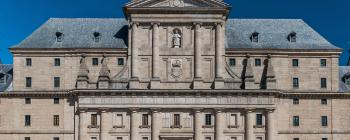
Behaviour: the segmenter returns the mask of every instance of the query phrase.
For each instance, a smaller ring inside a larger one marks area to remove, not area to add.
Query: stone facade
[[[181,140],[297,140],[326,140],[347,140],[350,136],[350,94],[339,91],[339,57],[341,50],[328,42],[301,20],[262,20],[228,19],[230,6],[221,1],[209,0],[144,0],[127,3],[124,9],[127,20],[121,19],[51,19],[21,43],[10,49],[14,56],[13,91],[0,94],[0,140],[28,140],[28,138],[38,140]],[[296,41],[291,40],[296,33]]]

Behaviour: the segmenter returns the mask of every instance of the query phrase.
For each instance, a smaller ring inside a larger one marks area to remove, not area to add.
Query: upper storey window
[[[26,66],[32,66],[32,59],[30,58],[26,58]]]
[[[94,41],[96,42],[99,42],[101,38],[101,34],[99,32],[95,32],[93,33],[94,37]]]
[[[60,32],[56,32],[56,42],[62,42],[64,34]]]
[[[6,75],[4,74],[0,74],[0,84],[2,84],[6,83]]]
[[[250,38],[252,42],[254,42],[258,43],[259,41],[259,33],[258,32],[254,32],[254,34],[253,32]]]
[[[296,42],[297,39],[296,34],[297,33],[293,32],[289,34],[288,37],[289,42]]]

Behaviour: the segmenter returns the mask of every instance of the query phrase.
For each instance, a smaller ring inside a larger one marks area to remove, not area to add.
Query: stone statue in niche
[[[182,38],[180,29],[176,28],[177,29],[174,29],[172,33],[173,35],[173,48],[181,48],[181,44]]]

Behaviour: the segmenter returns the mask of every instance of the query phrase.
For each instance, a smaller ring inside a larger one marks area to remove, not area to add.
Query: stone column
[[[159,57],[160,57],[159,54],[159,23],[152,23],[153,28],[151,29],[153,29],[152,42],[153,46],[152,51],[152,78],[155,79],[159,79],[160,75],[159,74],[159,60],[160,62]]]
[[[201,79],[200,71],[200,67],[201,51],[201,42],[200,38],[201,30],[200,32],[201,24],[199,23],[195,23],[195,42],[194,51],[195,56],[194,63],[195,63],[194,74],[195,79]]]
[[[223,140],[225,139],[224,132],[225,124],[228,124],[225,121],[224,115],[226,115],[220,110],[216,110],[215,121],[215,140]]]
[[[215,62],[216,60],[215,71],[215,75],[217,79],[221,79],[223,78],[223,74],[225,66],[224,59],[225,54],[224,38],[223,23],[216,23],[216,37],[215,44],[216,48],[215,50],[216,54]]]
[[[86,111],[84,110],[80,110],[79,113],[79,140],[83,140],[88,139],[87,136],[87,124],[83,123],[85,122],[87,118],[86,115]]]
[[[194,112],[194,134],[195,132],[194,140],[203,140],[202,133],[203,129],[202,131],[203,121],[203,115],[200,109],[195,109]]]
[[[266,140],[274,140],[275,129],[274,128],[274,121],[276,121],[274,117],[274,112],[273,114],[274,110],[272,109],[268,109],[266,113],[266,120],[265,122],[267,123],[266,130]]]
[[[245,135],[246,133],[245,138],[246,136],[245,140],[255,140],[254,135],[254,126],[255,114],[253,109],[247,109],[246,111],[246,115],[245,122],[246,120],[245,127],[245,132],[246,130]]]
[[[153,111],[152,109],[152,125],[151,123],[152,131],[152,140],[159,140],[160,131],[161,127],[161,112],[160,114],[159,110],[154,109]]]
[[[108,132],[109,128],[108,127],[111,122],[110,121],[108,118],[108,114],[110,114],[106,111],[108,110],[103,110],[101,111],[100,120],[100,140],[108,140]]]
[[[137,31],[136,31],[138,27],[137,23],[131,23],[132,32],[131,45],[131,56],[132,54],[131,59],[131,76],[132,78],[136,78],[137,80],[137,75],[136,77],[137,71],[137,66],[136,68],[137,62],[137,58],[136,60],[138,53],[138,51],[136,47],[137,37]]]
[[[140,120],[139,115],[136,109],[131,109],[130,116],[131,117],[130,120],[130,140],[140,140],[139,134],[138,130],[140,129],[138,128],[140,124],[139,121]]]

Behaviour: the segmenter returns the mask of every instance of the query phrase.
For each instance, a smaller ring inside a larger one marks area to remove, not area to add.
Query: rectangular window
[[[97,114],[91,114],[91,126],[97,126]]]
[[[322,138],[322,140],[328,140],[328,138]]]
[[[293,59],[292,62],[292,66],[295,67],[299,67],[299,60],[297,59]]]
[[[293,138],[293,140],[299,140],[299,138]]]
[[[24,140],[30,140],[30,137],[25,137]]]
[[[91,137],[91,140],[97,140],[97,137]]]
[[[54,115],[53,118],[53,125],[55,126],[59,126],[59,115]]]
[[[144,126],[148,126],[148,114],[142,114],[142,125]]]
[[[299,88],[299,78],[293,78],[293,88]]]
[[[263,140],[263,138],[261,137],[257,137],[256,140]]]
[[[255,59],[255,66],[261,66],[261,59]]]
[[[148,137],[142,137],[142,140],[148,140]]]
[[[60,86],[60,77],[54,77],[54,86],[55,88],[59,88]]]
[[[118,58],[118,65],[120,66],[124,65],[124,58]]]
[[[179,127],[180,125],[180,114],[174,114],[174,125],[175,127]]]
[[[122,140],[124,138],[120,137],[115,138],[118,140]]]
[[[59,104],[59,100],[61,99],[57,98],[54,98],[53,101],[54,99],[54,104]]]
[[[32,78],[30,77],[26,77],[26,87],[28,88],[32,87]]]
[[[262,114],[256,114],[256,125],[262,125]]]
[[[25,126],[31,126],[31,116],[29,115],[25,115]]]
[[[327,99],[321,99],[321,104],[323,105],[327,105]]]
[[[293,126],[299,126],[299,116],[293,116]]]
[[[115,119],[116,123],[114,123],[118,126],[122,126],[123,124],[123,115],[121,114],[116,114],[116,118]]]
[[[231,137],[231,140],[237,140],[237,137]]]
[[[211,140],[211,137],[205,137],[205,140]]]
[[[321,78],[321,88],[327,88],[327,79],[325,78]]]
[[[322,67],[326,67],[327,65],[327,60],[325,59],[321,59],[320,62],[320,66]]]
[[[293,98],[293,104],[295,105],[299,104],[299,99],[297,98]]]
[[[230,118],[229,119],[231,127],[232,126],[236,126],[237,124],[237,114],[230,114]]]
[[[32,59],[30,58],[26,58],[26,66],[32,66]]]
[[[98,64],[98,58],[92,58],[92,64],[93,66],[97,66]]]
[[[53,140],[59,140],[59,137],[54,137]]]
[[[324,126],[328,126],[328,121],[327,116],[322,116],[321,119],[321,125]]]
[[[230,58],[229,61],[229,65],[232,66],[236,66],[236,59],[232,58]]]
[[[212,115],[210,114],[205,114],[205,125],[212,125]]]
[[[0,84],[2,84],[6,83],[6,75],[2,74],[0,74]]]
[[[25,104],[31,104],[31,98],[25,98]]]
[[[55,58],[54,61],[54,66],[60,66],[60,59],[59,58]]]

